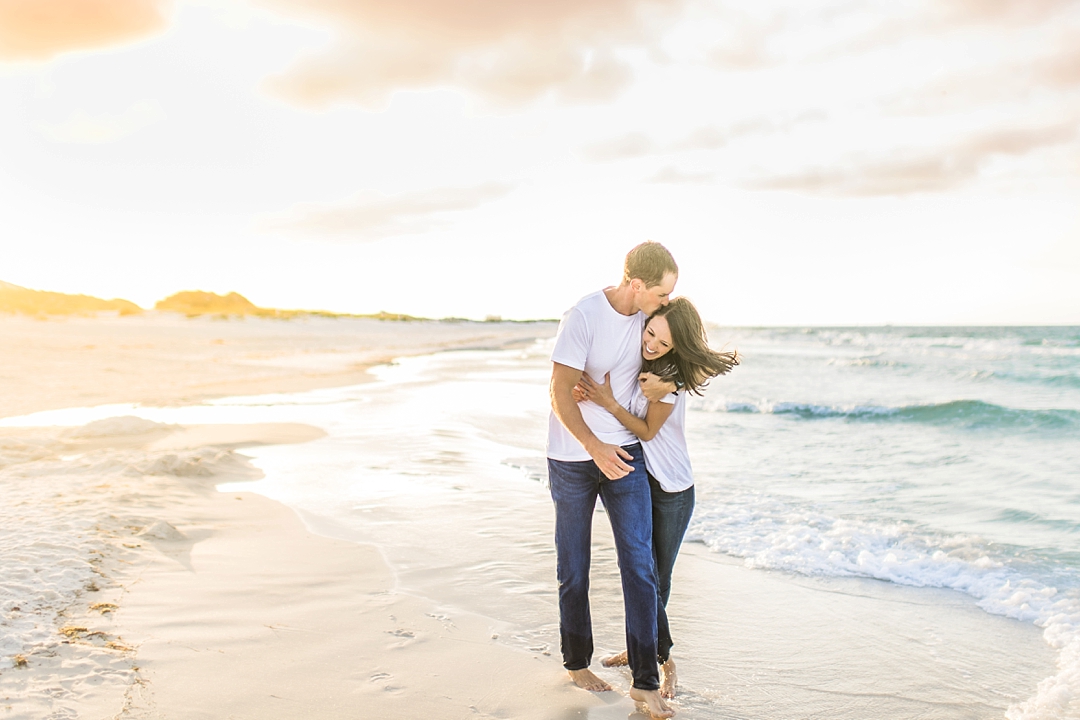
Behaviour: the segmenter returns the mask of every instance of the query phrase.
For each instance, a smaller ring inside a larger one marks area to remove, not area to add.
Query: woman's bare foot
[[[663,698],[671,699],[675,697],[677,685],[677,677],[674,660],[670,656],[667,661],[660,666],[660,676],[661,682],[660,693]]]
[[[577,670],[569,670],[567,671],[572,681],[580,688],[593,692],[601,692],[613,690],[611,686],[597,676],[587,668]]]
[[[627,651],[623,650],[621,653],[602,659],[601,664],[605,667],[609,667],[628,666],[628,658]]]
[[[675,716],[675,711],[665,703],[658,690],[642,690],[635,688],[631,688],[629,694],[632,699],[645,705],[653,718],[669,718]]]

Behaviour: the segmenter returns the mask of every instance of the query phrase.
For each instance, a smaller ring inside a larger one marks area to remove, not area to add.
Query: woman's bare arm
[[[598,383],[586,374],[582,374],[579,384],[586,399],[595,402],[612,414],[616,419],[641,440],[647,441],[653,439],[673,410],[675,404],[662,402],[649,402],[645,418],[639,418],[620,405],[612,396],[608,375],[603,383]]]

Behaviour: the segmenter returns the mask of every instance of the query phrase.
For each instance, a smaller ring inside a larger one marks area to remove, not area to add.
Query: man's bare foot
[[[611,686],[597,676],[586,667],[585,669],[567,671],[572,681],[580,688],[593,692],[601,692],[613,690]]]
[[[645,705],[653,718],[669,718],[675,716],[675,711],[665,703],[658,690],[643,690],[636,688],[631,688],[629,695],[634,700]]]
[[[677,677],[674,660],[670,656],[667,661],[660,666],[660,676],[661,682],[660,693],[663,698],[671,699],[675,697],[677,685]]]
[[[602,659],[601,664],[605,667],[609,667],[628,666],[628,658],[627,651],[623,650],[621,653]]]

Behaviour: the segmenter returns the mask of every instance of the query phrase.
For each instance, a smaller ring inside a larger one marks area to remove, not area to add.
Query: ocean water
[[[691,402],[687,425],[699,496],[685,555],[676,569],[672,611],[683,687],[681,717],[1077,718],[1080,707],[1080,328],[890,328],[756,329],[711,328],[713,344],[740,350],[744,363]],[[303,445],[244,448],[265,478],[242,486],[289,504],[318,532],[378,545],[397,576],[398,590],[430,597],[448,608],[486,614],[504,642],[528,652],[558,656],[551,511],[543,455],[551,338],[524,349],[441,353],[377,368],[372,384],[298,394],[225,399],[183,409],[116,406],[53,412],[0,421],[0,426],[85,425],[83,432],[104,432],[103,419],[129,415],[165,424],[303,422],[325,428],[328,437]],[[621,610],[615,561],[598,511],[592,594],[599,652],[620,650]]]

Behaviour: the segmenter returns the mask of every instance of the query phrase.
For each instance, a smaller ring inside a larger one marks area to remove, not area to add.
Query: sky
[[[710,322],[732,325],[969,324],[1080,324],[1080,0],[517,0],[0,0],[0,280],[27,287],[129,299],[146,307],[179,290],[237,291],[260,306],[459,317],[553,318],[589,292],[620,281],[624,253],[647,238],[667,245],[681,267],[676,294],[691,298]]]

